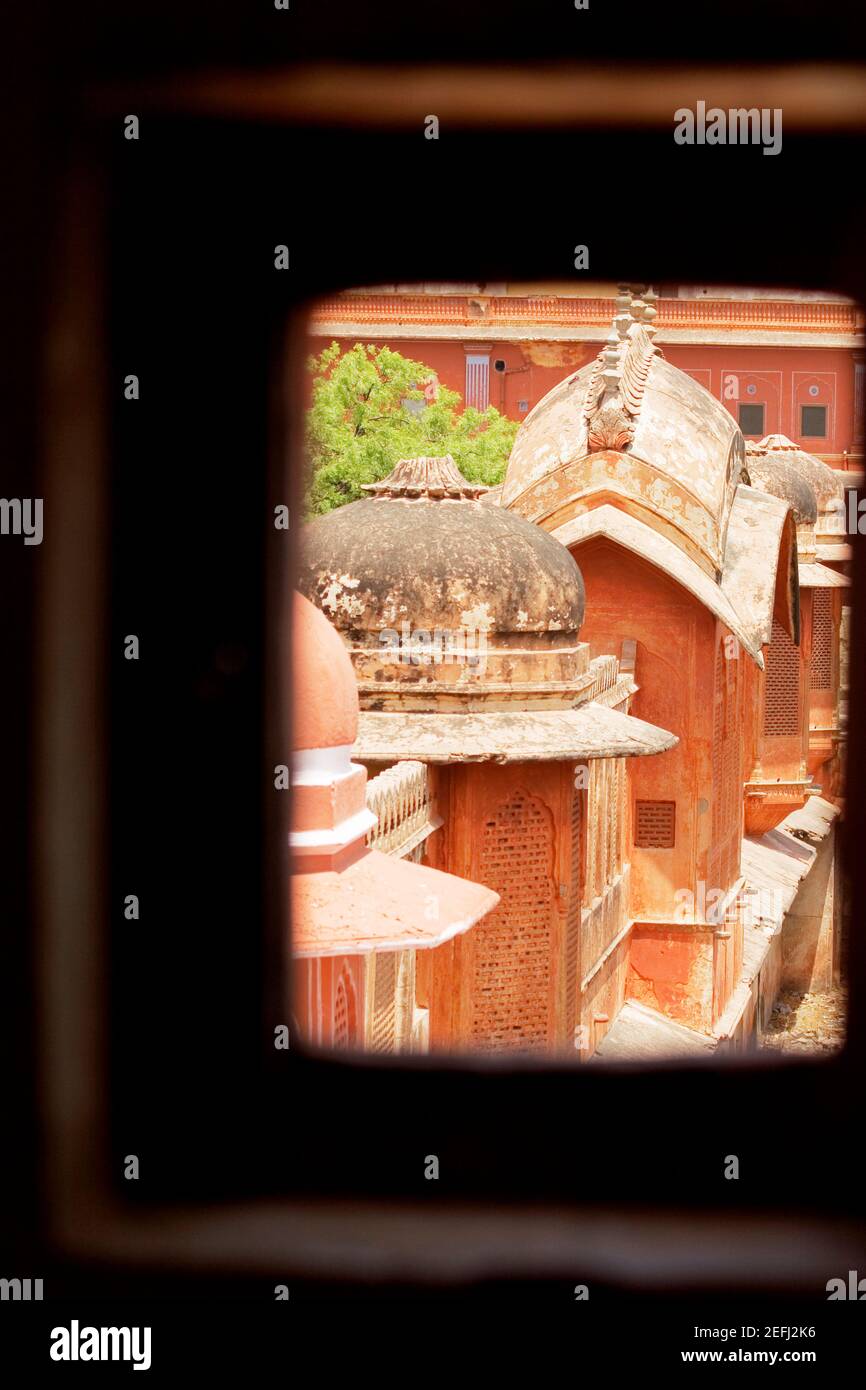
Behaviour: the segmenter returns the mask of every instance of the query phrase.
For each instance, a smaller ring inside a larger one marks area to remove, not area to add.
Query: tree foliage
[[[306,419],[306,444],[310,474],[306,509],[315,515],[362,497],[361,484],[382,480],[402,457],[451,454],[460,470],[469,480],[491,485],[501,482],[518,425],[491,406],[482,412],[470,407],[461,411],[462,396],[438,383],[432,368],[389,349],[358,343],[343,353],[335,342],[307,362],[314,379],[311,405]]]

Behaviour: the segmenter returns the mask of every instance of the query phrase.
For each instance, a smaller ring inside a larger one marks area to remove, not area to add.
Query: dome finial
[[[463,476],[450,454],[439,457],[425,456],[398,461],[391,473],[379,482],[361,485],[364,492],[372,493],[373,498],[394,498],[440,500],[477,500],[489,491],[486,485],[471,482]]]

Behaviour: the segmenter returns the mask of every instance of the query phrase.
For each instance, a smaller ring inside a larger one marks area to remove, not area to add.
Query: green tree
[[[434,385],[425,400],[424,385],[436,382],[432,368],[389,349],[357,343],[343,354],[335,341],[319,355],[310,358],[307,365],[314,378],[311,406],[306,418],[306,445],[310,472],[307,512],[318,515],[363,496],[361,484],[382,480],[402,457],[451,454],[467,479],[494,486],[501,481],[518,426],[491,406],[482,412],[470,407],[461,412],[462,396],[446,387]]]

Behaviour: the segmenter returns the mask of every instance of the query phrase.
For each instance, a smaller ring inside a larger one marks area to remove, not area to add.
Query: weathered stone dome
[[[750,471],[758,460],[766,460],[778,465],[802,478],[814,494],[818,515],[825,513],[844,502],[844,483],[834,470],[783,435],[767,435],[749,453],[748,464]]]
[[[572,684],[577,671],[578,636],[584,613],[584,587],[580,570],[567,549],[557,540],[521,516],[481,501],[488,489],[466,481],[450,457],[401,460],[387,479],[365,487],[370,496],[317,518],[304,528],[298,586],[342,632],[352,654],[363,706],[372,686],[433,683],[480,689],[483,685]],[[452,660],[413,662],[406,654],[406,643],[423,642],[437,631],[456,634]],[[483,673],[466,659],[462,647],[481,636],[487,649]],[[383,666],[382,655],[398,635],[402,643],[400,661]]]
[[[578,632],[584,614],[584,587],[579,568],[565,547],[535,525],[510,512],[480,503],[486,489],[465,481],[450,458],[401,461],[384,484],[371,485],[372,497],[349,504],[313,521],[305,530],[301,587],[340,629],[391,630],[407,619],[420,629],[461,626],[482,627],[489,632]],[[430,485],[418,484],[426,476]]]
[[[815,494],[808,482],[799,472],[788,466],[776,455],[764,454],[756,451],[747,453],[747,466],[752,486],[783,500],[792,508],[797,525],[815,526],[818,510]]]

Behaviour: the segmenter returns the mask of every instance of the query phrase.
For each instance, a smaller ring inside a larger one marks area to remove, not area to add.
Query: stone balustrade
[[[377,825],[367,834],[367,847],[404,859],[418,849],[429,835],[443,823],[436,813],[435,803],[431,795],[428,767],[420,761],[406,760],[399,763],[368,780],[366,788],[366,805],[378,817]]]

